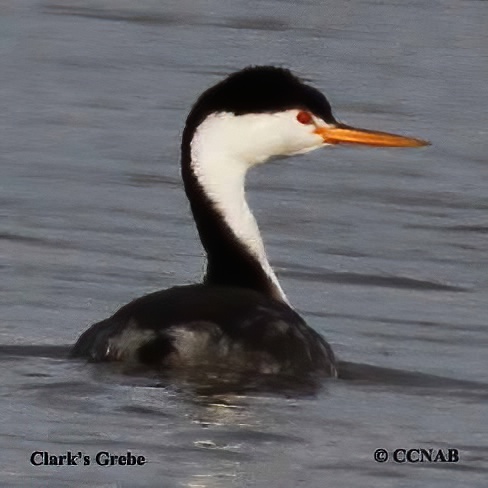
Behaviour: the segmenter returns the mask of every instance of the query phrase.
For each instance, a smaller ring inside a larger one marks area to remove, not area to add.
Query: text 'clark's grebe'
[[[417,147],[426,145],[426,141],[385,133],[355,128],[336,121],[326,97],[316,89],[303,83],[286,69],[265,66],[247,68],[231,75],[202,94],[188,116],[182,138],[181,163],[184,186],[207,258],[206,272],[202,283],[171,288],[141,297],[124,306],[109,318],[93,325],[81,335],[72,350],[72,356],[98,361],[124,361],[162,369],[201,368],[216,366],[240,372],[298,374],[317,373],[327,376],[336,376],[335,358],[329,344],[303,321],[290,305],[268,261],[257,224],[246,202],[244,184],[248,169],[273,157],[300,154],[328,145],[344,143],[377,146]]]

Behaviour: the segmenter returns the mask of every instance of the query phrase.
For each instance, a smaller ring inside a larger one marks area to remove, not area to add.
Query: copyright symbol
[[[383,463],[387,461],[388,459],[388,454],[387,450],[383,449],[379,448],[381,449],[376,449],[374,453],[374,458],[376,462]]]

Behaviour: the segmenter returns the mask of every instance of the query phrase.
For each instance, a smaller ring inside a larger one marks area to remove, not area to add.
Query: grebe
[[[337,122],[326,97],[316,89],[304,83],[287,70],[271,66],[256,66],[238,71],[204,92],[193,107],[186,121],[181,144],[181,167],[184,186],[207,258],[207,267],[202,283],[175,287],[143,296],[122,307],[111,317],[93,325],[81,335],[71,351],[73,357],[83,357],[95,361],[122,361],[162,369],[223,367],[235,371],[294,375],[318,373],[324,376],[337,376],[334,355],[328,343],[304,321],[290,305],[267,258],[257,224],[246,202],[244,186],[247,170],[274,157],[301,154],[327,145],[343,143],[382,146],[413,147],[427,145],[425,141],[386,133],[359,129]]]

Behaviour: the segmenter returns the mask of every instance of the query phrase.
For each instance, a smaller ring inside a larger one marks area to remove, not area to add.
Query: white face
[[[244,190],[245,175],[249,168],[274,156],[285,156],[307,152],[324,145],[324,137],[313,132],[318,128],[327,126],[322,120],[311,117],[308,113],[298,110],[289,110],[284,112],[272,113],[237,115],[229,113],[218,113],[210,115],[197,127],[191,142],[191,163],[194,173],[205,192],[217,208],[233,233],[249,250],[255,256],[285,302],[287,300],[268,261],[257,224],[246,202]]]
[[[205,146],[211,152],[225,158],[229,161],[237,161],[246,163],[248,167],[265,161],[273,156],[286,156],[304,153],[325,146],[323,137],[313,132],[319,127],[328,127],[324,121],[306,112],[310,116],[309,120],[298,115],[303,115],[304,111],[293,109],[281,112],[271,113],[236,115],[229,113],[220,113],[212,114],[203,121],[197,129],[196,136]]]

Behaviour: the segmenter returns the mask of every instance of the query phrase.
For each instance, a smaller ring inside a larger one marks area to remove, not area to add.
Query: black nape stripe
[[[237,238],[213,203],[206,194],[194,173],[191,164],[189,151],[184,151],[182,162],[182,175],[186,192],[197,227],[201,241],[207,255],[207,266],[204,280],[204,284],[253,289],[278,300],[283,300],[281,294],[264,270],[257,259],[241,241]]]

